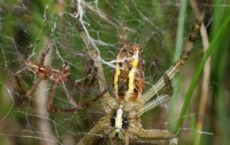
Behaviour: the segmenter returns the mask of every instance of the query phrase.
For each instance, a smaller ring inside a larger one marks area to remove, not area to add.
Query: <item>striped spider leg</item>
[[[50,112],[59,112],[68,111],[68,109],[63,109],[55,108],[53,105],[53,101],[55,93],[55,91],[57,87],[57,85],[61,84],[62,88],[64,91],[67,99],[70,104],[75,108],[80,109],[80,106],[73,100],[68,91],[65,85],[65,82],[69,80],[70,71],[69,67],[67,63],[63,63],[61,70],[54,69],[47,66],[46,67],[44,63],[45,61],[45,56],[48,54],[49,50],[50,49],[46,49],[45,52],[43,52],[40,58],[39,63],[37,63],[29,59],[27,59],[25,63],[26,67],[26,69],[35,74],[36,76],[35,82],[33,84],[27,91],[24,91],[24,90],[21,83],[20,84],[19,73],[16,73],[16,81],[18,85],[20,90],[22,90],[24,96],[27,97],[31,96],[36,90],[39,84],[42,80],[50,80],[54,82],[49,93],[49,95],[47,105],[47,111]]]
[[[94,66],[94,61],[91,59],[87,59],[85,63],[85,67],[86,65],[84,72],[85,75],[83,79],[78,81],[75,81],[74,84],[75,88],[76,86],[77,91],[77,95],[81,98],[86,98],[90,93],[93,87],[96,85],[97,81],[97,67]]]
[[[191,51],[197,35],[200,29],[200,23],[196,23],[193,28],[193,31],[178,61],[167,70],[163,77],[160,78],[155,85],[151,88],[146,93],[142,94],[144,90],[144,84],[143,73],[144,67],[143,62],[142,49],[137,43],[132,43],[124,44],[120,50],[117,56],[116,70],[115,70],[113,79],[113,94],[106,93],[102,100],[102,106],[106,114],[103,118],[102,117],[91,130],[79,141],[77,145],[90,145],[94,143],[98,136],[104,137],[108,137],[111,144],[113,144],[121,142],[122,144],[129,145],[130,139],[155,140],[162,140],[167,141],[171,144],[177,144],[177,139],[175,134],[167,130],[155,129],[144,129],[141,124],[141,116],[146,112],[154,108],[169,99],[169,95],[161,95],[153,99],[151,98],[155,95],[165,86],[169,83],[169,80],[173,78],[180,70],[183,65],[188,58],[189,54]]]
[[[19,91],[23,96],[28,97],[32,95],[36,90],[39,84],[42,80],[49,80],[53,81],[53,84],[50,90],[48,98],[47,107],[47,111],[50,112],[73,112],[87,107],[95,101],[97,99],[93,99],[86,103],[82,105],[77,104],[71,96],[65,84],[69,82],[76,88],[77,94],[78,95],[85,96],[84,91],[82,94],[81,91],[82,91],[81,87],[85,87],[86,84],[89,91],[95,83],[96,73],[97,69],[91,65],[89,66],[91,67],[86,70],[87,75],[86,78],[80,81],[72,81],[70,78],[70,69],[68,64],[67,63],[63,63],[61,70],[54,69],[44,65],[45,57],[50,49],[47,49],[46,51],[42,53],[39,63],[37,63],[29,59],[25,61],[26,69],[28,70],[36,75],[36,78],[34,83],[26,92],[23,87],[23,86],[20,81],[19,72],[17,72],[15,76],[17,85],[18,85]],[[61,85],[66,97],[69,104],[72,105],[72,108],[64,109],[54,107],[53,102],[55,96],[55,92],[58,85]],[[106,92],[106,90],[105,90],[95,98],[98,98]]]
[[[106,91],[107,90],[104,90],[98,95],[96,97],[81,105],[76,103],[72,97],[71,96],[66,86],[67,81],[76,88],[76,92],[80,97],[83,96],[83,97],[88,96],[85,91],[90,91],[95,83],[97,71],[97,68],[92,64],[92,60],[87,61],[89,66],[86,70],[86,77],[80,81],[72,81],[70,78],[70,68],[68,64],[67,63],[63,63],[61,70],[50,68],[44,64],[45,58],[49,50],[50,49],[46,49],[42,54],[39,63],[37,63],[29,59],[27,60],[26,61],[25,66],[26,64],[26,69],[34,73],[37,77],[34,83],[30,88],[29,90],[25,91],[20,81],[19,72],[15,74],[16,81],[19,87],[19,90],[23,96],[28,97],[32,95],[36,90],[39,84],[42,80],[50,80],[54,82],[49,93],[47,105],[47,111],[50,112],[74,112],[79,110],[80,109],[84,109],[86,108],[102,96],[103,96]],[[53,105],[54,95],[55,97],[55,91],[58,85],[60,85],[60,83],[69,104],[72,105],[72,108],[64,109],[58,108]],[[84,89],[85,87],[88,89],[83,92],[81,92],[83,87]]]

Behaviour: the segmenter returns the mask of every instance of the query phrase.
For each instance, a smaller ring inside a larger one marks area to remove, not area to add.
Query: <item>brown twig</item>
[[[206,63],[204,67],[203,74],[203,79],[201,85],[201,95],[198,113],[198,118],[196,128],[196,130],[201,131],[203,127],[204,123],[205,114],[206,108],[208,101],[209,95],[209,81],[211,69],[211,62],[210,58],[209,58]],[[209,46],[209,41],[208,36],[204,23],[202,23],[201,28],[201,37],[203,45],[203,52],[205,52]],[[201,13],[195,1],[196,0],[190,0],[190,4],[193,9],[194,12],[196,17],[198,20],[202,20],[203,15]],[[194,144],[199,144],[201,136],[200,132],[198,135],[197,133]]]

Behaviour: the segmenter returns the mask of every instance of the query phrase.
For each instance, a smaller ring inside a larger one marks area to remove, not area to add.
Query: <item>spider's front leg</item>
[[[165,74],[171,79],[178,73],[188,58],[190,53],[192,50],[194,43],[199,32],[201,26],[201,22],[197,22],[193,27],[193,30],[189,38],[188,42],[187,42],[183,51],[180,57],[175,63],[175,64],[170,67],[166,72]],[[147,92],[143,95],[143,99],[145,103],[147,102],[162,89],[165,85],[165,81],[164,77],[161,77],[152,88],[147,91],[149,92]]]
[[[89,132],[76,144],[79,145],[92,145],[98,137],[98,136],[102,136],[102,137],[104,136],[99,134],[110,124],[108,124],[109,120],[109,116],[105,116],[107,117],[103,117]]]
[[[160,140],[169,142],[170,145],[177,145],[177,139],[176,134],[173,133],[167,130],[155,129],[147,129],[149,130],[144,129],[141,127],[134,126],[130,126],[130,130],[132,130],[132,131],[138,138],[146,140],[153,140],[155,141]]]
[[[165,102],[170,99],[170,98],[173,94],[173,88],[171,84],[171,81],[168,75],[166,74],[164,74],[163,78],[165,86],[166,92],[166,94],[158,96],[154,99],[148,102],[138,111],[139,117],[143,115],[146,112],[154,108],[159,105],[164,103]]]
[[[25,63],[26,69],[32,72],[38,76],[31,87],[26,91],[23,86],[21,82],[19,74],[22,72],[20,71],[16,72],[15,77],[16,83],[18,87],[19,93],[22,94],[24,95],[22,96],[28,97],[32,95],[36,90],[38,86],[43,78],[42,76],[44,72],[44,67],[43,67],[44,65],[45,57],[48,53],[49,51],[49,47],[44,53],[43,51],[39,60],[39,64],[37,64],[31,61],[30,59],[26,58],[27,59]]]
[[[58,71],[54,71],[54,69],[49,77],[50,79],[54,80],[54,83],[50,91],[48,99],[47,107],[47,111],[52,112],[73,112],[73,108],[69,109],[65,109],[55,108],[53,104],[53,102],[55,95],[55,91],[57,87],[58,84],[61,84],[62,88],[63,89],[68,102],[70,104],[74,107],[74,112],[82,108],[74,101],[74,100],[69,93],[68,89],[66,87],[65,82],[69,81],[69,77],[70,73],[69,65],[66,63],[64,63],[60,72]]]
[[[169,77],[167,74],[164,74],[163,78],[164,78],[165,87],[167,95],[170,97],[173,95],[173,89],[170,78]]]
[[[34,93],[41,81],[41,79],[39,78],[36,79],[31,87],[26,91],[23,86],[21,82],[20,77],[17,73],[14,77],[15,77],[16,83],[18,90],[19,94],[20,94],[24,97],[29,97]]]
[[[77,83],[81,84],[82,86],[80,87],[85,87],[84,85],[85,83],[86,87],[90,87],[86,90],[89,92],[87,92],[88,94],[91,90],[92,89],[90,85],[94,85],[96,77],[96,73],[97,69],[95,66],[91,66],[90,65],[89,70],[87,73],[86,79],[84,79],[80,82],[72,81],[70,77],[70,69],[68,64],[66,63],[65,62],[62,66],[62,67],[61,71],[58,71],[52,70],[50,77],[54,82],[54,83],[50,91],[48,102],[47,109],[49,112],[74,112],[86,108],[104,95],[107,91],[107,89],[103,90],[100,94],[96,96],[96,98],[90,100],[86,103],[82,105],[80,105],[77,103],[75,101],[71,96],[67,88],[65,83],[68,82],[69,82],[75,86],[77,85]],[[70,108],[58,108],[53,105],[53,101],[55,96],[55,91],[57,87],[56,86],[60,84],[65,94],[65,96],[68,102],[72,107]],[[81,94],[81,90],[77,90],[78,96],[82,97]],[[86,95],[84,93],[84,91],[82,95]]]

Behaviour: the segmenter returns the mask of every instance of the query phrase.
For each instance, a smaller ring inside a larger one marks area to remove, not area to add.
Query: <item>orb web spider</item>
[[[85,92],[81,92],[81,88],[85,88],[86,87],[89,91],[94,84],[95,84],[95,80],[97,69],[96,67],[92,65],[92,60],[87,61],[90,63],[89,66],[86,71],[87,75],[86,78],[80,81],[73,81],[70,77],[70,69],[69,65],[65,62],[63,64],[61,70],[54,69],[49,67],[44,64],[45,60],[45,56],[49,53],[49,49],[45,49],[40,58],[39,64],[29,59],[26,60],[25,65],[26,70],[27,70],[35,74],[36,78],[32,86],[26,91],[21,83],[19,74],[23,71],[18,71],[15,76],[16,82],[17,86],[18,84],[18,89],[19,93],[23,96],[20,97],[28,97],[32,95],[36,90],[39,84],[42,80],[49,80],[53,81],[53,84],[50,90],[48,98],[47,107],[47,111],[50,112],[73,112],[86,108],[91,104],[97,99],[104,95],[106,91],[106,90],[102,91],[98,96],[82,105],[79,104],[75,102],[75,101],[71,96],[66,86],[66,83],[69,82],[75,87],[78,94],[79,95],[84,97],[88,95],[89,94],[85,94]],[[58,85],[62,85],[61,86],[65,94],[65,96],[68,102],[72,107],[70,108],[58,108],[53,105],[53,101],[55,96],[55,92]]]
[[[167,130],[155,129],[144,129],[141,124],[141,120],[140,118],[144,113],[169,99],[170,94],[158,96],[156,99],[150,100],[153,96],[157,94],[163,87],[169,85],[170,80],[179,72],[181,68],[184,64],[188,57],[192,49],[197,35],[200,29],[201,23],[199,22],[194,25],[192,33],[179,59],[176,63],[169,68],[162,77],[158,80],[156,84],[151,87],[146,93],[142,94],[144,90],[143,68],[144,68],[143,62],[142,49],[138,44],[132,43],[124,44],[120,50],[117,56],[116,67],[114,74],[113,81],[113,94],[105,93],[102,100],[102,106],[106,114],[103,118],[101,118],[91,130],[79,141],[77,145],[88,145],[93,144],[99,134],[103,137],[108,137],[112,145],[120,141],[122,144],[129,145],[129,141],[130,139],[157,140],[165,140],[173,144],[177,144],[177,139],[175,134]]]

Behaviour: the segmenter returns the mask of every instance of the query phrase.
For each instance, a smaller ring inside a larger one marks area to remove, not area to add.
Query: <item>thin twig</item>
[[[211,69],[211,62],[210,57],[206,62],[206,63],[203,70],[203,79],[201,83],[201,95],[198,113],[198,118],[196,128],[196,130],[201,131],[203,127],[204,122],[205,112],[209,95],[209,81]],[[204,23],[202,23],[201,28],[201,37],[203,45],[203,52],[205,52],[209,46],[209,41],[208,36]],[[202,17],[202,15],[195,1],[196,0],[190,0],[190,3],[193,10],[195,14],[197,19],[201,19]],[[195,136],[195,140],[194,144],[198,144],[200,143],[201,135],[200,133]]]

